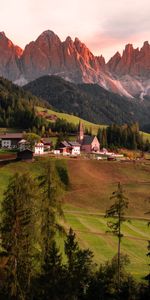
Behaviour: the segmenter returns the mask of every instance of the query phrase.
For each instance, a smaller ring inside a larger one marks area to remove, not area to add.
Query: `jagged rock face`
[[[102,58],[97,58],[91,53],[87,47],[76,38],[74,43],[70,37],[67,37],[65,41],[61,42],[57,35],[56,35],[51,31],[44,31],[38,38],[35,42],[31,42],[30,44],[26,46],[22,56],[22,70],[28,80],[31,80],[46,74],[56,74],[61,76],[66,79],[71,80],[75,82],[91,82],[95,81],[95,72],[100,72],[102,62]],[[104,58],[103,63],[104,65]]]
[[[4,32],[0,32],[0,73],[2,77],[8,78],[13,81],[19,77],[20,75],[19,61],[22,54],[22,49],[17,46],[13,45],[13,43],[6,37]]]
[[[22,56],[22,69],[24,74],[27,79],[31,80],[46,74],[52,73],[52,74],[56,72],[61,68],[62,60],[63,55],[62,52],[61,42],[57,35],[56,35],[51,31],[46,31],[42,34],[41,34],[35,42],[32,42],[26,46]]]
[[[141,76],[146,76],[150,75],[150,46],[148,42],[145,42],[143,46],[140,50],[138,48],[136,49],[133,48],[132,44],[130,44],[126,45],[125,49],[123,52],[122,58],[119,54],[115,54],[115,56],[111,58],[109,62],[107,63],[107,67],[109,71],[120,76],[124,75]]]
[[[116,70],[116,68],[119,63],[121,59],[121,56],[119,52],[115,52],[117,53],[111,58],[107,64],[107,70],[114,73]]]
[[[150,71],[150,45],[146,41],[141,49],[134,49],[131,43],[126,46],[122,56],[117,52],[106,65],[105,60],[102,56],[97,57],[93,55],[87,47],[76,37],[74,41],[68,36],[63,43],[54,32],[47,30],[42,33],[36,40],[28,44],[23,51],[12,43],[5,35],[4,32],[0,33],[0,75],[15,82],[16,83],[22,85],[28,82],[44,75],[57,75],[75,83],[97,83],[106,89],[125,96],[130,97],[137,95],[144,95],[149,93],[150,87],[149,81]]]

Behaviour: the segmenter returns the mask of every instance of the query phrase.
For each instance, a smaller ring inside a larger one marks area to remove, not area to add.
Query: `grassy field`
[[[79,243],[82,247],[89,248],[93,251],[95,260],[98,263],[96,264],[103,263],[109,259],[111,259],[116,254],[117,250],[117,238],[111,234],[105,232],[108,230],[107,225],[107,220],[104,218],[97,215],[88,215],[81,212],[79,213],[65,213],[66,219],[64,224],[66,228],[71,226],[74,230],[78,238]],[[121,245],[122,254],[127,254],[130,260],[130,263],[128,267],[128,271],[132,273],[134,277],[138,280],[148,273],[148,259],[146,255],[147,240],[149,239],[150,231],[147,225],[146,221],[138,220],[133,220],[129,222],[126,221],[123,227],[123,231],[124,237],[122,241],[122,247]]]
[[[76,125],[77,125],[79,124],[79,120],[80,122],[81,120],[84,125],[84,127],[90,130],[91,130],[91,131],[94,136],[94,134],[96,135],[99,128],[108,127],[105,125],[101,125],[92,123],[82,119],[76,116],[65,113],[62,113],[58,112],[48,109],[47,108],[47,113],[50,115],[56,115],[58,118],[63,119],[67,121]],[[38,112],[39,111],[43,111],[44,109],[40,107],[37,107]]]
[[[56,115],[58,118],[63,119],[67,121],[76,125],[79,124],[79,121],[83,121],[82,122],[87,129],[91,131],[93,135],[97,135],[97,132],[99,128],[105,128],[108,126],[106,125],[95,124],[82,119],[76,116],[70,114],[57,112],[49,109],[47,109],[47,113],[50,115]],[[150,134],[141,131],[140,133],[143,135],[144,141],[149,140],[150,142]],[[44,110],[42,107],[36,107],[37,111],[40,112]]]
[[[145,216],[145,211],[149,210],[150,192],[150,161],[136,162],[118,162],[116,161],[112,162],[83,159],[70,159],[66,159],[70,181],[70,187],[65,196],[65,208],[71,210],[86,210],[88,212],[104,213],[105,211],[111,204],[110,197],[112,193],[117,187],[118,182],[122,182],[126,195],[129,200],[129,204],[128,215],[144,218]],[[10,176],[16,172],[29,172],[34,176],[39,174],[41,167],[41,160],[40,159],[33,162],[13,162],[4,166],[1,166],[0,171],[0,194],[2,194],[7,185]]]
[[[64,204],[65,218],[64,225],[67,230],[70,226],[75,230],[78,239],[81,246],[90,248],[94,253],[96,262],[101,263],[113,257],[117,250],[117,241],[116,237],[106,233],[107,228],[106,224],[107,220],[103,216],[106,210],[112,203],[110,199],[111,194],[116,188],[119,181],[122,183],[129,201],[129,208],[125,215],[130,216],[130,222],[126,222],[123,227],[124,236],[122,244],[122,250],[124,254],[128,254],[131,262],[128,269],[138,279],[148,272],[146,252],[147,240],[150,239],[150,228],[147,227],[147,221],[148,215],[144,215],[146,211],[150,210],[150,161],[132,163],[134,162],[109,162],[84,159],[67,159],[66,161],[70,178],[70,188],[66,192],[64,198]],[[16,172],[30,172],[34,178],[40,173],[41,165],[41,159],[32,163],[28,162],[14,162],[0,167],[0,199],[2,199],[3,192],[6,188],[10,176]]]

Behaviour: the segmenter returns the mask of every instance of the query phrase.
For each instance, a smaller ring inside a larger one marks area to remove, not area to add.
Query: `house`
[[[42,155],[44,152],[44,144],[40,142],[41,143],[36,143],[34,149],[34,153],[37,155]]]
[[[80,150],[81,146],[78,142],[74,141],[70,142],[69,143],[70,147],[70,151],[71,155],[80,155]]]
[[[62,141],[60,144],[60,149],[59,147],[60,153],[62,153],[64,155],[80,155],[80,147],[81,147],[79,143],[75,141],[71,141],[67,142],[68,141]]]
[[[70,155],[70,146],[68,142],[66,141],[62,141],[60,144],[60,149],[59,147],[60,153],[61,154],[66,155]]]
[[[18,142],[18,146],[20,151],[22,151],[26,149],[29,149],[30,145],[30,144],[27,140],[23,139],[22,140]]]
[[[17,160],[32,160],[33,158],[33,151],[29,149],[24,149],[26,150],[19,151],[17,154]]]
[[[7,148],[11,149],[12,148],[16,148],[18,147],[18,143],[23,139],[23,133],[4,133],[6,134],[1,134],[0,137],[0,146],[3,148]]]
[[[49,151],[51,149],[52,143],[49,138],[42,138],[41,141],[44,145],[44,149]]]
[[[77,141],[80,143],[81,147],[81,151],[83,151],[87,153],[95,152],[99,152],[100,150],[100,144],[96,136],[84,135],[84,128],[82,122],[79,123],[78,132]]]

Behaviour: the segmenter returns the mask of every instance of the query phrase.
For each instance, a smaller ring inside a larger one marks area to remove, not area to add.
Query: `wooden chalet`
[[[7,133],[3,134],[0,134],[0,144],[1,148],[7,148],[11,149],[12,148],[16,148],[18,147],[18,143],[23,139],[23,133]]]
[[[33,154],[34,152],[33,151],[29,149],[24,149],[26,150],[19,151],[17,154],[17,160],[24,160],[24,161],[28,160],[32,160],[33,158]]]
[[[80,147],[81,147],[79,143],[75,141],[71,141],[67,142],[68,141],[62,141],[60,144],[60,149],[59,147],[60,153],[62,153],[64,155],[80,155]]]

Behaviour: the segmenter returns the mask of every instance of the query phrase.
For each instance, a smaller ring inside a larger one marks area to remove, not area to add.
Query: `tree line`
[[[76,238],[75,234],[71,228],[66,231],[60,221],[63,217],[62,202],[62,196],[64,191],[69,188],[69,179],[66,165],[61,161],[54,162],[54,161],[47,160],[42,162],[42,168],[40,174],[36,179],[32,177],[28,173],[16,174],[11,177],[4,195],[1,207],[0,226],[0,299],[23,300],[46,300],[100,300],[115,300],[119,299],[126,300],[144,300],[149,298],[150,288],[148,284],[136,282],[131,275],[127,273],[125,268],[128,263],[128,257],[121,255],[120,247],[122,236],[121,225],[124,220],[124,212],[127,207],[127,200],[120,184],[112,196],[115,202],[106,213],[106,217],[115,216],[114,222],[109,222],[109,227],[118,238],[118,255],[111,260],[99,266],[95,264],[92,251],[89,249],[81,249]],[[62,234],[64,241],[63,254],[58,247],[58,234]]]
[[[3,127],[11,127],[23,129],[27,129],[40,128],[44,123],[45,125],[45,120],[37,116],[35,111],[35,107],[36,105],[45,106],[46,104],[47,103],[41,101],[37,98],[29,93],[24,91],[23,89],[14,85],[10,82],[0,77],[0,126]]]
[[[139,131],[139,127],[138,123],[135,123],[131,124],[127,124],[121,125],[113,124],[104,129],[99,128],[97,136],[101,144],[101,148],[109,147],[109,148],[113,149],[122,147],[135,150],[139,149],[145,151],[146,151],[150,150],[150,143],[148,140],[144,141],[144,139],[143,134]]]

